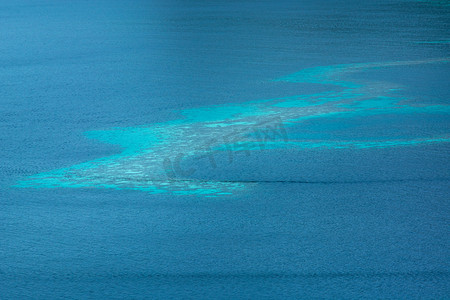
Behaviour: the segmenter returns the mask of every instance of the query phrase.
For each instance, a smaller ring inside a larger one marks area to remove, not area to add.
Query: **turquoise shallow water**
[[[153,193],[171,192],[185,195],[194,194],[211,196],[218,195],[232,195],[233,190],[246,188],[246,184],[242,182],[200,181],[189,178],[187,173],[173,170],[168,174],[167,167],[173,168],[171,159],[176,159],[177,164],[187,156],[208,156],[211,160],[216,150],[228,151],[230,156],[244,148],[249,152],[262,147],[266,149],[293,148],[360,148],[411,146],[432,143],[450,142],[450,137],[447,133],[427,137],[414,136],[392,139],[377,136],[368,131],[369,139],[362,137],[356,140],[322,140],[322,132],[328,132],[329,128],[322,128],[321,132],[306,139],[300,134],[290,140],[285,132],[284,140],[279,138],[285,131],[284,126],[301,126],[303,120],[336,118],[341,119],[378,115],[430,114],[429,119],[435,114],[447,115],[450,111],[450,105],[409,105],[408,99],[395,95],[398,89],[395,84],[372,82],[356,82],[344,76],[357,76],[359,72],[372,69],[427,64],[445,64],[449,62],[448,58],[419,61],[354,64],[307,69],[277,80],[291,82],[329,84],[340,86],[343,90],[310,95],[302,95],[230,105],[203,107],[181,111],[182,119],[148,126],[89,132],[87,137],[111,144],[120,145],[124,150],[121,154],[103,158],[59,170],[32,176],[27,180],[19,183],[17,187],[85,187],[141,190]]]
[[[450,293],[449,234],[450,125],[449,116],[449,7],[445,1],[384,0],[367,3],[359,1],[254,1],[90,1],[17,0],[0,2],[0,289],[0,299],[189,299],[358,299],[362,298],[445,299]]]

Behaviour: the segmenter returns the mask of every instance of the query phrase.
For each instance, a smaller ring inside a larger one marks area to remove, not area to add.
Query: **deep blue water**
[[[105,298],[283,299],[298,298],[450,298],[449,219],[450,166],[449,45],[450,6],[447,1],[257,1],[71,1],[0,1],[0,299]],[[253,135],[267,126],[285,130],[262,142]],[[239,130],[240,149],[235,143],[223,140]]]

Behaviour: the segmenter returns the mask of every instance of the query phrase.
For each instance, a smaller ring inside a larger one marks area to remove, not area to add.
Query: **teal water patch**
[[[450,44],[450,40],[437,40],[435,41],[418,41],[414,43],[421,44]]]
[[[450,1],[448,0],[416,0],[416,2],[419,2],[433,5],[438,6],[442,6],[446,7],[450,6]]]
[[[202,181],[191,179],[195,170],[184,164],[187,158],[202,158],[211,161],[211,153],[215,151],[243,151],[242,146],[248,150],[256,149],[263,144],[268,149],[294,148],[301,149],[329,148],[333,149],[350,148],[358,149],[395,147],[450,142],[447,135],[425,137],[416,135],[401,139],[388,139],[376,135],[370,140],[362,138],[351,140],[322,140],[323,133],[308,136],[291,138],[286,135],[286,130],[308,120],[320,121],[334,119],[342,119],[347,120],[351,118],[392,114],[402,115],[427,114],[449,114],[450,108],[446,105],[411,105],[408,100],[397,95],[398,88],[394,83],[361,81],[350,78],[355,73],[379,68],[449,62],[448,58],[430,60],[378,63],[364,63],[319,67],[304,70],[276,80],[281,81],[336,85],[341,87],[341,91],[332,91],[307,95],[293,95],[274,99],[254,100],[241,104],[218,105],[184,110],[180,111],[181,116],[179,120],[154,124],[147,126],[90,131],[85,134],[89,138],[122,147],[123,151],[116,155],[105,157],[68,167],[30,176],[17,183],[16,187],[41,188],[103,188],[123,190],[138,190],[153,194],[168,193],[175,195],[195,195],[209,197],[226,196],[245,191],[253,187],[255,183],[215,181]]]
[[[367,115],[359,114],[353,112],[352,116],[340,117],[335,115],[302,121],[288,129],[289,140],[321,140],[325,141],[329,140],[352,141],[402,140],[426,138],[430,136],[443,136],[447,134],[449,130],[449,118],[448,113],[422,113],[418,112],[408,113],[384,113]]]
[[[305,149],[319,148],[338,149],[355,149],[378,148],[383,148],[403,146],[411,146],[423,144],[450,142],[450,136],[443,136],[445,137],[428,138],[424,139],[392,140],[368,141],[337,141],[321,140],[317,141],[311,140],[294,141],[282,142],[283,141],[275,142],[269,142],[265,145],[267,149],[278,149],[293,148],[293,147]],[[252,145],[251,148],[256,148],[256,145]]]
[[[208,122],[217,121],[230,120],[238,118],[244,118],[250,116],[257,116],[259,112],[258,105],[225,105],[223,106],[214,106],[192,109],[187,109],[182,111],[181,114],[186,118],[185,122]]]
[[[349,103],[345,103],[340,106],[345,107],[357,109],[384,109],[389,108],[398,107],[398,105],[399,99],[397,98],[391,97],[381,96],[375,98],[363,100],[364,101],[353,101]]]
[[[111,130],[91,131],[85,133],[86,137],[110,144],[119,145],[125,149],[122,155],[126,155],[138,152],[144,149],[150,149],[154,145],[163,141],[165,137],[152,128],[142,127],[144,128],[116,128]]]

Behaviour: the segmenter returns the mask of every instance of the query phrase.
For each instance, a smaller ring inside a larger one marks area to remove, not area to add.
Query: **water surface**
[[[0,265],[1,299],[41,298],[276,298],[446,298],[449,294],[449,160],[449,7],[446,1],[378,1],[364,4],[359,1],[259,1],[257,5],[250,1],[76,1],[0,1],[0,206]],[[279,130],[266,139],[260,133],[268,128]]]

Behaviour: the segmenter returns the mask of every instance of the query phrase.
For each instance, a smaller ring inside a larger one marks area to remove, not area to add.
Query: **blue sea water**
[[[0,3],[0,299],[193,298],[197,299],[400,298],[446,298],[450,296],[449,223],[450,138],[449,39],[450,8],[447,1],[287,1],[77,1],[13,0]]]

